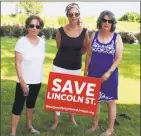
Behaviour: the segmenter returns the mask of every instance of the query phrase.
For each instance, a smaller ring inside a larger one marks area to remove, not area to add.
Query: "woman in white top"
[[[45,40],[38,36],[38,35],[40,31],[42,27],[43,29],[44,24],[42,20],[39,16],[33,15],[32,15],[27,18],[25,22],[25,26],[27,30],[27,35],[23,37],[20,38],[17,42],[15,48],[15,64],[17,76],[16,90],[15,95],[15,99],[12,110],[11,119],[11,136],[15,136],[16,134],[16,130],[24,105],[25,100],[26,102],[26,106],[27,110],[26,117],[26,127],[33,133],[38,135],[40,132],[33,128],[32,124],[33,110],[35,106],[36,101],[41,85],[43,74],[43,67],[45,47]]]

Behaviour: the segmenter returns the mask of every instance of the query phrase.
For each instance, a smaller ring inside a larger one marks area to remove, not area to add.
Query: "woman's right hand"
[[[26,84],[24,80],[20,80],[20,84],[23,91],[23,92],[27,92],[28,90],[27,84]]]

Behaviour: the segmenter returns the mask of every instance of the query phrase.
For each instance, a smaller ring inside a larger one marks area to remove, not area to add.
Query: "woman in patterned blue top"
[[[107,136],[111,135],[114,131],[114,123],[116,116],[116,104],[115,100],[119,99],[118,98],[118,66],[122,58],[123,45],[122,40],[120,35],[115,32],[116,25],[116,20],[113,13],[110,11],[105,10],[101,13],[97,21],[97,27],[98,31],[97,31],[92,34],[91,41],[91,46],[88,53],[87,54],[86,58],[84,74],[85,76],[87,75],[91,77],[101,78],[101,80],[102,84],[99,98],[99,102],[104,101],[108,102],[107,103],[108,111],[108,126],[107,130],[100,136]],[[94,131],[98,128],[98,116],[100,107],[98,103],[96,115],[95,114],[92,128],[88,130],[88,134]]]

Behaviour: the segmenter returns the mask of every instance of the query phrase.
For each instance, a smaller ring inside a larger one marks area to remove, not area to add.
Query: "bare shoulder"
[[[122,39],[120,34],[117,34],[116,41],[116,43],[122,43]]]
[[[122,40],[121,35],[117,33],[116,41],[117,40]]]
[[[68,27],[68,24],[64,24],[66,25],[62,26],[63,29]]]
[[[61,33],[60,32],[60,28],[58,28],[56,34],[56,35],[60,35]]]
[[[116,44],[117,46],[115,47],[119,48],[123,48],[123,43],[122,38],[120,34],[117,34],[116,40]]]

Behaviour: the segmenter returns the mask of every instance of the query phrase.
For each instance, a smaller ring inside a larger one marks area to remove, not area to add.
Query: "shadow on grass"
[[[138,79],[139,81],[140,77],[140,46],[129,44],[124,44],[123,58],[121,64],[119,65],[119,69],[120,75],[124,76],[125,78]],[[16,38],[12,38],[2,37],[1,47],[2,57],[1,61],[2,71],[2,75],[9,76],[15,74],[14,61],[14,52],[15,44],[18,39]],[[56,44],[55,40],[47,40],[46,43],[46,51],[45,56],[46,54],[45,61],[44,65],[52,65],[53,60],[57,51]],[[84,56],[83,54],[83,59],[82,71],[84,68],[85,54]],[[45,70],[48,72],[48,71],[47,67]]]
[[[140,79],[140,72],[139,74],[140,69],[140,65],[139,63],[135,63],[132,61],[122,60],[124,61],[120,64],[119,69],[120,75],[122,75],[126,78],[136,79]],[[15,68],[14,61],[14,57],[6,56],[2,58],[1,63],[2,71],[1,71],[3,76],[11,76],[15,75]],[[54,56],[56,56],[52,53],[47,53],[46,57],[45,58],[44,65],[52,65]],[[84,69],[83,65],[82,67],[82,71]],[[83,63],[85,59],[84,58],[83,56]],[[45,70],[48,72],[48,69]],[[83,64],[84,66],[84,63]]]
[[[41,136],[87,136],[86,132],[92,125],[92,118],[88,116],[79,115],[75,115],[76,120],[78,124],[78,127],[73,126],[69,120],[68,118],[68,114],[66,113],[61,113],[60,120],[60,122],[57,130],[51,130],[50,127],[52,126],[53,122],[53,116],[51,111],[45,111],[43,110],[45,94],[46,92],[46,84],[42,84],[42,86],[37,100],[35,112],[34,117],[34,126],[40,130],[41,132]],[[128,114],[131,118],[131,120],[130,120],[117,116],[117,120],[118,120],[120,124],[119,126],[115,128],[115,134],[118,136],[139,136],[140,134],[140,105],[130,104],[131,105],[123,104],[119,104],[117,105],[118,113],[124,113]],[[2,129],[1,134],[3,136],[7,136],[10,132],[10,122],[9,124],[10,119],[10,115],[14,99],[15,91],[15,81],[7,80],[1,80],[1,131]],[[107,108],[106,103],[102,103],[101,106],[100,120],[99,123],[100,129],[98,130],[94,133],[90,134],[90,136],[97,136],[101,134],[107,127]],[[17,135],[22,136],[31,136],[33,135],[29,133],[25,127],[25,107],[24,109],[17,129]]]

